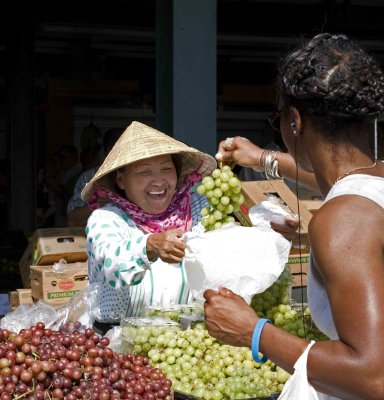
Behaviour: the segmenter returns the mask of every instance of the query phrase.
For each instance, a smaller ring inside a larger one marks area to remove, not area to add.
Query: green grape
[[[215,169],[210,176],[204,178],[201,183],[197,188],[198,193],[206,196],[207,199],[210,206],[203,209],[201,213],[202,218],[201,222],[206,231],[220,229],[223,224],[234,222],[234,218],[231,214],[235,211],[239,210],[240,206],[244,201],[244,197],[241,192],[241,182],[237,176],[231,170],[229,166],[223,166],[222,169]]]
[[[292,281],[292,276],[290,272],[288,267],[285,267],[284,271],[274,283],[262,293],[254,295],[251,302],[251,306],[256,312],[260,317],[266,316],[270,319],[273,318],[273,314],[276,312],[273,308],[281,304],[288,305],[289,295],[289,288]],[[284,309],[285,311],[279,309],[279,312],[285,313],[289,309]]]
[[[209,215],[209,208],[207,207],[203,207],[201,211],[201,216],[204,217]]]
[[[285,375],[283,371],[270,361],[263,365],[254,362],[250,348],[240,348],[222,344],[209,335],[203,324],[185,331],[174,331],[166,332],[160,331],[164,340],[156,341],[155,345],[148,353],[148,357],[152,365],[162,370],[173,383],[173,389],[204,399],[243,398],[256,398],[261,392],[268,397],[273,393],[282,390],[284,381],[289,374]]]
[[[226,205],[224,206],[229,206],[230,200],[231,199],[227,196],[222,196],[220,200],[221,204]],[[233,206],[232,207],[233,209]]]
[[[224,182],[220,184],[219,188],[220,188],[222,192],[226,192],[228,191],[230,187],[228,183]]]
[[[197,192],[202,195],[206,193],[206,187],[203,185],[199,185],[196,189]]]

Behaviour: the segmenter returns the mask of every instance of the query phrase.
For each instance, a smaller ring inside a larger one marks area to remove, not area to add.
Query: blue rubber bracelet
[[[270,323],[272,322],[268,319],[264,318],[260,318],[255,326],[252,338],[252,347],[251,345],[253,359],[258,363],[263,364],[269,359],[265,356],[263,356],[260,360],[259,355],[259,347],[260,337],[263,329],[266,323]]]

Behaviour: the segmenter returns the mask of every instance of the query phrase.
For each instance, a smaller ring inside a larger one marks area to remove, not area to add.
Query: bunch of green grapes
[[[287,266],[276,282],[263,292],[253,296],[251,303],[251,307],[255,310],[259,317],[264,317],[269,319],[275,325],[297,336],[313,340],[323,340],[328,338],[315,325],[311,317],[309,308],[300,305],[290,306],[290,295],[289,293],[292,276]]]
[[[210,336],[204,326],[196,326],[195,328],[184,331],[166,332],[156,338],[156,344],[148,353],[148,357],[152,365],[162,370],[171,381],[173,390],[193,395],[198,398],[209,400],[232,399],[242,399],[264,397],[269,397],[274,393],[281,392],[290,375],[269,360],[264,364],[259,364],[254,361],[250,349],[245,347],[235,347],[219,343],[216,339]]]
[[[309,307],[299,304],[293,306],[286,304],[281,304],[275,307],[274,307],[267,312],[267,318],[271,320],[273,324],[297,336],[311,340],[316,340],[316,341],[329,339],[328,337],[317,328],[311,317]]]
[[[157,317],[151,318],[142,318],[135,317],[129,318],[123,320],[121,325],[122,329],[121,334],[121,349],[124,354],[131,353],[145,355],[157,344],[157,338],[166,335],[166,337],[172,337],[176,331],[182,330],[181,329],[180,325],[169,319]]]
[[[239,179],[229,166],[223,166],[222,169],[215,169],[210,176],[204,177],[201,183],[196,189],[198,193],[206,196],[209,204],[209,206],[202,209],[201,214],[202,218],[201,222],[205,229],[207,231],[219,229],[226,223],[234,222],[235,220],[231,214],[235,211],[239,210],[240,206],[244,201],[244,197],[241,191],[241,182]]]
[[[255,310],[259,317],[265,317],[272,308],[277,306],[281,304],[288,305],[290,300],[290,285],[292,281],[292,276],[287,265],[277,280],[268,288],[264,292],[260,293],[254,295],[251,302],[251,307]]]

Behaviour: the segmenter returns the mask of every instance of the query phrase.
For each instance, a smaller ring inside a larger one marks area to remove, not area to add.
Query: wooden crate
[[[323,200],[302,200],[302,202],[309,212],[313,215],[315,214],[322,205],[324,203]]]
[[[242,192],[244,196],[244,202],[241,206],[239,211],[234,213],[242,225],[247,226],[251,226],[251,222],[249,218],[249,211],[251,207],[268,199],[268,195],[273,195],[279,198],[284,204],[287,207],[293,212],[300,215],[301,223],[301,233],[307,234],[308,230],[308,226],[311,219],[312,215],[304,205],[301,200],[299,200],[289,187],[281,180],[268,180],[264,181],[248,181],[242,182]]]

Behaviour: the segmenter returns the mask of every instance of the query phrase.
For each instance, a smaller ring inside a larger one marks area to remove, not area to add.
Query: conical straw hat
[[[115,181],[115,174],[110,174],[122,167],[143,159],[166,154],[179,154],[181,159],[181,169],[179,179],[179,183],[183,182],[186,175],[195,171],[200,173],[203,177],[209,175],[216,167],[216,161],[213,157],[183,143],[157,130],[134,120],[122,134],[109,153],[95,175],[91,180],[84,188],[80,196],[87,202],[95,187],[95,182],[97,182],[97,187],[107,187],[113,190]]]

